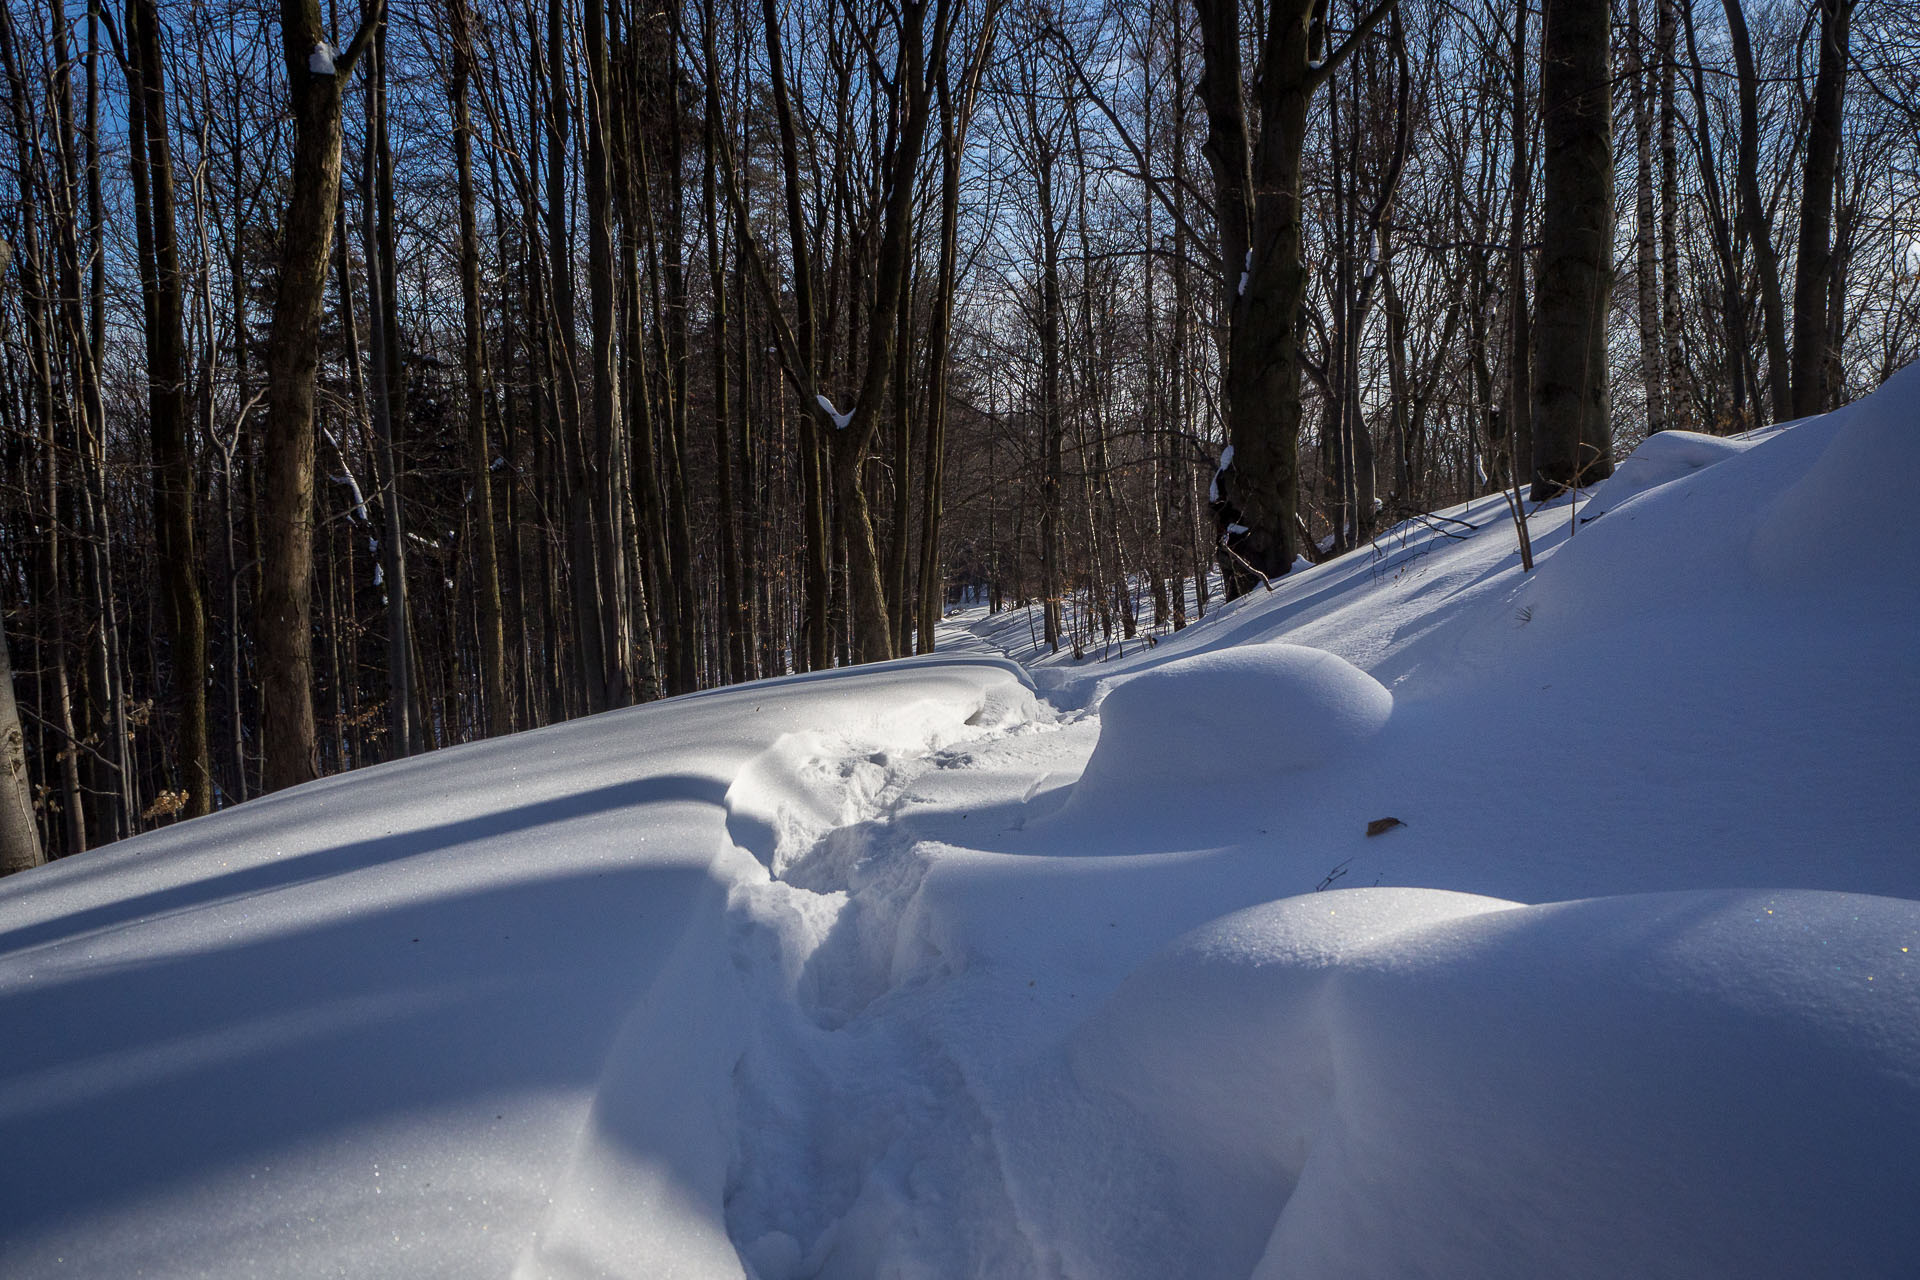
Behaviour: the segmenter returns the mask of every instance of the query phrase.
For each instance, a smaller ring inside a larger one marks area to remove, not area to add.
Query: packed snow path
[[[943,980],[939,951],[903,923],[928,863],[896,819],[916,777],[972,759],[969,753],[1029,731],[1039,710],[1010,663],[938,660],[841,680],[841,700],[867,706],[864,716],[782,733],[741,765],[721,799],[726,826],[715,875],[729,886],[724,927],[694,934],[633,1019],[596,1090],[593,1120],[555,1194],[555,1207],[517,1271],[520,1275],[741,1274],[742,1261],[761,1277],[818,1273],[830,1261],[839,1274],[874,1272],[869,1258],[917,1198],[903,1182],[923,1152],[947,1141],[980,1142],[990,1138],[960,1069],[918,1017],[916,992]],[[952,1236],[943,1257],[972,1245],[973,1220],[952,1221],[950,1206],[915,1227]]]
[[[1497,498],[1451,511],[1459,538],[1414,525],[1108,663],[1035,655],[1021,618],[959,618],[950,656],[749,686],[608,715],[328,780],[0,883],[0,1276],[850,1277],[1912,1276],[1920,1267],[1920,854],[1910,807],[1920,742],[1920,527],[1898,515],[1899,480],[1920,466],[1920,370],[1852,409],[1749,440],[1661,435],[1592,495],[1533,516],[1539,571],[1521,576]]]

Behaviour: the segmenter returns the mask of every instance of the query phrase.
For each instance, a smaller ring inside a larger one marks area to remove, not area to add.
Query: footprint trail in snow
[[[940,775],[1021,762],[1023,740],[1055,731],[1054,717],[1022,689],[1010,686],[969,719],[962,738],[885,745],[810,732],[790,735],[747,768],[728,793],[729,835],[767,869],[742,875],[730,893],[734,957],[751,1010],[747,1044],[733,1072],[738,1137],[726,1179],[726,1226],[746,1265],[759,1280],[891,1274],[1037,1274],[1033,1245],[1020,1232],[994,1152],[993,1123],[945,1042],[938,1015],[961,958],[948,957],[916,913],[920,890],[939,847],[922,839],[912,813],[942,791]]]

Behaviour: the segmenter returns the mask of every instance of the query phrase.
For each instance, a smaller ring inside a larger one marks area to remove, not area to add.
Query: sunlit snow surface
[[[1852,409],[1747,440],[1657,436],[1600,489],[1532,517],[1538,571],[1523,578],[1502,503],[1484,499],[1246,598],[1153,645],[1116,639],[1082,661],[1038,651],[1025,611],[954,618],[941,657],[684,698],[332,779],[0,882],[0,1276],[894,1277],[1903,1276],[1920,1272],[1920,868],[1913,799],[1920,735],[1920,538],[1900,499],[1920,464],[1920,370]]]

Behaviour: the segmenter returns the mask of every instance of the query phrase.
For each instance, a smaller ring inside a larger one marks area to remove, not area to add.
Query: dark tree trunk
[[[1511,53],[1512,99],[1512,156],[1510,174],[1511,198],[1508,247],[1509,373],[1506,405],[1513,485],[1517,487],[1523,477],[1532,477],[1533,429],[1532,331],[1526,241],[1531,199],[1532,163],[1529,154],[1530,125],[1527,109],[1527,5],[1516,6],[1514,36]]]
[[[572,63],[568,47],[563,0],[549,0],[547,8],[546,214],[554,384],[552,388],[566,489],[565,507],[568,536],[567,572],[578,653],[571,673],[590,713],[606,709],[597,544],[593,528],[593,502],[584,434],[581,429],[572,249],[569,233],[566,139],[569,112],[567,84]]]
[[[1043,639],[1055,654],[1061,647],[1063,586],[1060,549],[1063,496],[1063,435],[1061,377],[1061,334],[1060,239],[1064,231],[1053,201],[1053,176],[1056,157],[1050,140],[1036,123],[1034,127],[1036,152],[1035,190],[1038,208],[1040,291],[1038,318],[1041,454],[1039,537],[1040,544]]]
[[[341,82],[362,50],[382,7],[378,0],[345,54],[330,59],[318,0],[281,0],[282,36],[294,118],[293,168],[268,349],[268,412],[263,444],[264,491],[260,507],[261,590],[256,619],[262,711],[263,788],[275,790],[312,779],[319,768],[312,694],[311,599],[314,481],[314,404],[321,307],[340,186]]]
[[[1832,227],[1849,45],[1849,27],[1853,0],[1816,0],[1820,16],[1818,70],[1808,113],[1808,142],[1802,189],[1800,231],[1795,273],[1792,364],[1792,412],[1795,417],[1811,416],[1831,409],[1833,388],[1828,385],[1830,323],[1827,303],[1833,266]]]
[[[935,84],[941,116],[941,158],[940,255],[928,342],[927,418],[923,434],[923,496],[918,609],[918,652],[934,652],[936,630],[940,616],[943,579],[940,546],[946,451],[945,441],[954,285],[957,263],[961,150],[971,116],[980,72],[993,45],[995,26],[991,12],[965,69],[957,96],[946,75],[940,75]]]
[[[1775,422],[1794,417],[1791,389],[1791,365],[1788,351],[1778,258],[1759,183],[1758,168],[1760,129],[1758,110],[1758,78],[1740,0],[1722,0],[1738,77],[1739,109],[1738,181],[1740,197],[1739,217],[1745,237],[1753,249],[1758,277],[1768,363],[1768,388]]]
[[[715,40],[716,6],[713,0],[702,0],[702,35],[707,87],[703,124],[702,207],[706,223],[708,264],[712,303],[710,330],[713,389],[713,434],[720,562],[720,635],[717,650],[723,683],[747,679],[752,665],[750,631],[744,600],[740,559],[741,532],[735,494],[729,354],[728,274],[721,247],[725,240],[718,198],[716,160],[722,131],[728,127],[722,112],[719,85],[720,69]]]
[[[625,479],[625,433],[615,350],[617,306],[609,145],[612,123],[612,85],[607,48],[607,17],[603,0],[586,0],[584,15],[588,94],[584,115],[586,138],[586,196],[588,223],[588,272],[592,373],[592,507],[599,592],[598,619],[601,635],[601,667],[587,678],[598,683],[603,707],[621,707],[633,701],[626,594]]]
[[[370,70],[366,88],[368,133],[362,194],[364,239],[370,295],[369,315],[373,381],[371,403],[382,517],[381,572],[388,632],[388,710],[391,759],[411,755],[419,749],[421,720],[416,719],[409,573],[402,487],[396,444],[407,413],[406,374],[400,366],[391,150],[387,132],[385,20],[381,18],[369,48]]]
[[[174,186],[157,9],[152,0],[133,0],[126,11],[128,51],[134,82],[129,91],[130,141],[145,310],[148,400],[155,473],[153,491],[156,538],[180,728],[180,777],[187,796],[187,816],[210,814],[213,794],[207,713],[207,638],[193,515],[194,465],[188,430],[185,384],[182,285],[174,219]]]
[[[687,459],[689,341],[682,175],[683,155],[677,57],[679,10],[668,8],[664,22],[667,32],[659,98],[648,105],[666,123],[659,129],[665,145],[660,170],[664,198],[656,204],[651,197],[650,149],[641,146],[641,197],[647,226],[650,273],[655,283],[655,317],[666,410],[656,464],[664,490],[669,601],[661,604],[669,613],[671,688],[678,693],[699,687],[700,626]]]
[[[1662,302],[1661,336],[1663,347],[1659,372],[1666,427],[1690,429],[1693,424],[1687,412],[1688,399],[1682,393],[1687,373],[1682,346],[1680,307],[1678,153],[1676,91],[1677,63],[1676,50],[1677,15],[1676,0],[1658,0],[1656,54],[1659,64],[1659,119],[1661,166],[1660,219]]]
[[[1300,325],[1309,280],[1301,258],[1301,166],[1311,96],[1392,7],[1392,0],[1383,0],[1366,11],[1345,41],[1329,54],[1321,10],[1310,0],[1276,0],[1268,13],[1257,82],[1258,137],[1249,145],[1241,62],[1238,0],[1196,0],[1205,70],[1199,92],[1210,120],[1205,152],[1213,171],[1223,290],[1230,324],[1223,396],[1233,461],[1219,476],[1223,541],[1232,552],[1230,578],[1248,579],[1244,566],[1269,577],[1287,573],[1298,551],[1298,444],[1302,415]]]
[[[466,0],[451,0],[453,73],[450,87],[458,190],[460,233],[459,256],[463,309],[468,466],[472,498],[469,534],[478,611],[481,688],[491,736],[510,733],[512,720],[505,670],[501,583],[495,541],[491,451],[488,440],[486,387],[483,368],[484,342],[472,154],[472,128],[468,98],[473,62],[471,19]]]
[[[1537,289],[1537,353],[1534,393],[1533,498],[1538,502],[1611,474],[1611,436],[1607,398],[1606,310],[1610,286],[1613,225],[1609,15],[1605,0],[1558,0],[1548,8],[1542,49],[1542,96],[1545,184],[1541,258]]]
[[[1689,86],[1695,109],[1694,142],[1712,239],[1719,265],[1730,400],[1729,411],[1709,429],[1744,430],[1753,425],[1749,397],[1749,321],[1733,221],[1727,214],[1717,167],[1709,106],[1699,54],[1692,0],[1684,0],[1683,23],[1691,70]]]
[[[1651,435],[1667,428],[1663,354],[1665,347],[1661,316],[1654,174],[1654,92],[1648,84],[1644,57],[1639,0],[1629,0],[1627,11],[1628,71],[1632,98],[1636,159],[1635,206],[1636,219],[1635,258],[1640,375],[1646,404],[1647,433]]]

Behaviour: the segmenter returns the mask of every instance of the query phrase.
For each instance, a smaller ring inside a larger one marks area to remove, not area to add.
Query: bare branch
[[[1397,6],[1398,0],[1381,0],[1367,12],[1345,40],[1316,66],[1308,69],[1307,80],[1308,92],[1314,91],[1328,80],[1338,68],[1359,46],[1385,16]]]

